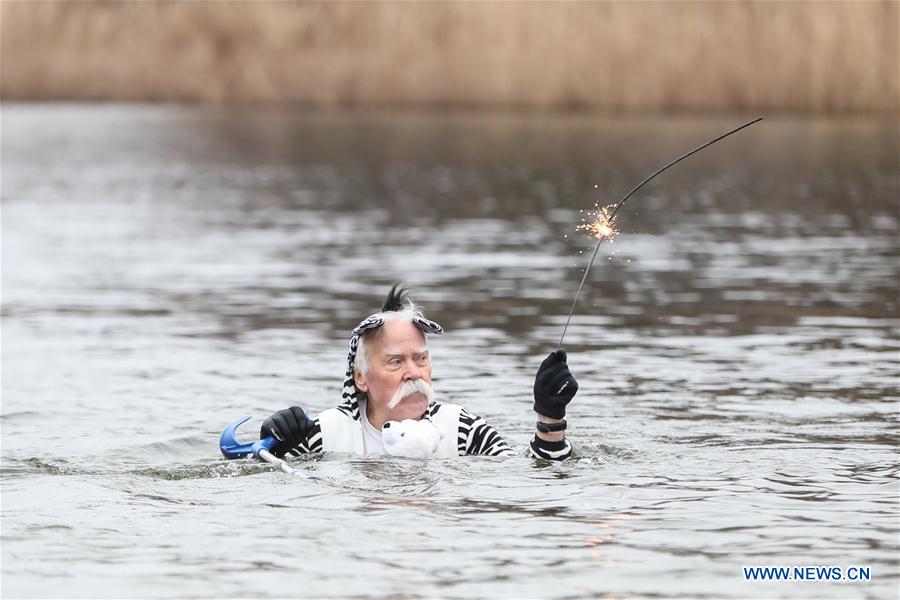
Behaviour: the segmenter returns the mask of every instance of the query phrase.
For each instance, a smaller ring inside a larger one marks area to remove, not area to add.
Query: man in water
[[[300,407],[294,406],[277,412],[264,421],[260,433],[261,438],[273,436],[279,441],[271,450],[276,455],[330,452],[347,452],[365,455],[386,454],[381,432],[385,423],[410,419],[431,421],[441,437],[434,456],[440,458],[468,455],[506,456],[514,454],[513,448],[486,421],[460,406],[435,401],[431,383],[431,362],[425,334],[443,334],[441,326],[425,318],[417,305],[405,297],[405,290],[395,285],[389,293],[381,311],[364,319],[352,332],[341,404],[310,419]],[[564,460],[571,455],[571,446],[565,438],[565,408],[577,391],[578,385],[567,364],[565,351],[561,349],[550,354],[540,365],[534,383],[534,410],[537,415],[536,432],[529,446],[534,457],[553,460]]]

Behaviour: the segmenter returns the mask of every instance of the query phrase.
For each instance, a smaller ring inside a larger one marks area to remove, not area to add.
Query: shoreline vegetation
[[[821,114],[897,114],[900,106],[900,49],[898,45],[899,2],[893,0],[750,2],[267,2],[36,2],[4,0],[0,3],[0,98],[5,101],[117,101],[287,105],[320,108],[394,107],[427,108],[498,108],[555,111],[577,110],[617,113],[669,113],[757,111]]]

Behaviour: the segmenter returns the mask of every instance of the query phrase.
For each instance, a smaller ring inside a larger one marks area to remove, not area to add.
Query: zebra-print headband
[[[369,316],[358,324],[353,330],[350,341],[346,373],[342,391],[342,402],[337,408],[355,420],[359,420],[359,406],[358,401],[360,392],[356,386],[353,374],[355,361],[360,338],[365,332],[383,326],[386,320],[378,313]],[[424,333],[430,333],[438,335],[443,334],[443,328],[438,324],[425,318],[418,314],[414,314],[411,321]]]

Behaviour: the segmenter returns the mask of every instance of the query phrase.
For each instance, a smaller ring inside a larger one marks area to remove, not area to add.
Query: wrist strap
[[[557,423],[546,423],[541,421],[537,421],[536,424],[537,429],[539,432],[546,433],[562,431],[566,430],[567,426],[567,421],[564,419]]]

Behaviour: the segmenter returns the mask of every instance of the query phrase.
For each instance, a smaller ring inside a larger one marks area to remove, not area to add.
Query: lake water
[[[718,597],[897,598],[900,579],[899,281],[898,129],[896,121],[770,118],[677,165],[631,199],[616,219],[623,233],[597,257],[564,342],[581,387],[568,412],[575,459],[549,465],[524,456],[533,425],[530,396],[534,373],[543,356],[554,349],[594,242],[574,230],[586,208],[615,202],[654,168],[745,120],[741,117],[661,119],[459,114],[346,114],[106,105],[4,105],[2,116],[2,597],[306,597],[443,598]],[[315,413],[338,403],[350,328],[374,310],[395,280],[402,280],[448,333],[432,340],[437,395],[484,416],[522,450],[520,458],[437,461],[329,456],[295,461],[322,481],[297,480],[253,460],[223,461],[217,437],[229,422],[253,414],[242,436],[251,440],[263,416],[295,403]],[[746,582],[742,566],[868,566],[870,581]]]

